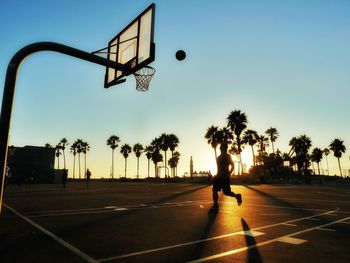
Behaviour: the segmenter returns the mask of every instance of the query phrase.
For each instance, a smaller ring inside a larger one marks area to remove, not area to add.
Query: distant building
[[[194,174],[193,169],[193,160],[191,155],[190,160],[190,177],[192,178]]]
[[[30,146],[18,147],[10,146],[8,150],[8,161],[7,163],[10,168],[12,177],[12,182],[20,184],[27,182],[30,180],[34,183],[53,183],[54,179],[55,169],[54,171],[55,152],[54,148],[41,147],[35,146]]]

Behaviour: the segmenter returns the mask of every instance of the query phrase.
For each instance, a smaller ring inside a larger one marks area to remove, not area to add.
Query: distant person
[[[87,185],[89,185],[91,174],[90,170],[88,169],[87,168],[86,175],[86,179]]]
[[[9,166],[6,166],[5,177],[5,187],[10,183],[11,177],[11,172]]]
[[[63,188],[66,188],[66,185],[68,177],[67,169],[64,169],[63,172],[62,176],[62,180]]]
[[[227,152],[228,147],[227,144],[221,144],[220,149],[221,153],[217,159],[217,167],[218,169],[217,174],[214,178],[213,183],[213,200],[214,204],[211,210],[217,211],[219,209],[218,200],[218,192],[222,191],[227,196],[235,197],[239,206],[242,202],[241,194],[236,194],[231,191],[230,182],[230,177],[232,173],[233,175],[234,169],[234,163],[231,157]]]
[[[34,169],[33,168],[30,175],[25,178],[27,179],[25,179],[27,184],[30,186],[31,186],[33,182],[36,175],[36,170]]]

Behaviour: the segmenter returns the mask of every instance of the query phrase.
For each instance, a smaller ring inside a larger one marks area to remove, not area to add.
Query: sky
[[[80,137],[92,146],[87,156],[88,167],[92,172],[92,177],[109,177],[111,166],[111,151],[105,142],[112,133],[120,137],[122,143],[147,145],[156,137],[163,133],[175,133],[179,138],[180,144],[177,150],[181,153],[178,175],[189,173],[190,156],[194,157],[194,171],[210,170],[215,174],[215,164],[213,151],[204,138],[207,128],[212,125],[223,127],[230,112],[237,109],[247,114],[249,128],[256,130],[261,134],[270,127],[275,127],[280,135],[274,146],[284,152],[289,152],[288,142],[293,137],[305,134],[311,138],[313,147],[326,148],[335,137],[344,140],[345,145],[350,151],[350,110],[349,106],[350,90],[350,2],[345,0],[324,1],[300,0],[287,1],[190,0],[156,1],[155,31],[156,57],[151,66],[157,70],[147,93],[137,92],[134,77],[130,75],[125,83],[107,89],[103,88],[105,67],[53,52],[42,52],[32,55],[23,62],[18,75],[10,134],[10,145],[20,146],[29,145],[43,146],[47,143],[55,145],[65,136],[70,144]],[[59,0],[0,0],[0,83],[4,83],[7,66],[12,56],[23,47],[34,42],[52,41],[90,52],[106,47],[109,41],[152,2],[144,0],[131,1],[127,0]],[[123,175],[124,161],[118,147],[115,161],[115,176]],[[128,177],[136,177],[136,157],[132,153],[128,161]],[[335,157],[328,155],[330,174],[339,174]],[[147,163],[144,154],[140,161],[141,177],[147,176]],[[186,60],[180,62],[175,59],[175,52],[182,48],[187,54]],[[349,150],[341,158],[342,168],[350,169]],[[251,163],[250,150],[247,146],[243,153],[243,162]],[[70,177],[73,163],[72,155],[67,153],[67,161]],[[323,159],[322,168],[327,167]]]

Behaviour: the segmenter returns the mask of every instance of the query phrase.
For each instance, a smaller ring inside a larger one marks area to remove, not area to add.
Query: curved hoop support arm
[[[26,46],[18,51],[12,58],[8,66],[6,76],[3,95],[0,119],[0,192],[0,215],[1,213],[6,167],[9,134],[14,95],[17,73],[20,65],[27,56],[40,51],[54,51],[84,60],[101,65],[123,71],[127,69],[125,66],[95,55],[61,44],[50,42],[38,42]]]

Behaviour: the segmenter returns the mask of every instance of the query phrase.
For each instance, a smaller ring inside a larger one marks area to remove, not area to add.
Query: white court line
[[[57,236],[43,227],[37,224],[33,221],[18,212],[4,203],[2,204],[8,209],[31,225],[50,237],[63,246],[86,261],[89,262],[93,263],[97,263],[99,261],[97,261],[80,250],[70,244],[61,238]]]
[[[71,211],[73,212],[53,213],[46,213],[45,215],[44,211],[42,214],[36,213],[29,214],[28,217],[48,217],[57,216],[78,215],[91,214],[106,213],[110,213],[114,211],[129,210],[143,210],[147,209],[164,208],[174,207],[185,206],[196,205],[201,202],[198,201],[194,202],[185,202],[187,203],[182,202],[176,203],[160,204],[156,206],[149,205],[143,206],[128,206],[120,207],[114,206],[117,208],[112,209],[112,205],[107,208],[93,208],[89,209],[73,210],[60,210],[63,211]]]
[[[288,236],[284,236],[280,238],[277,241],[289,244],[298,245],[302,244],[308,241],[303,239],[293,238]]]
[[[77,209],[54,210],[50,210],[34,212],[29,212],[28,211],[27,216],[32,217],[30,216],[49,214],[53,213],[55,216],[58,215],[63,212],[71,212],[90,211],[94,211],[94,210],[98,211],[106,209],[111,209],[121,207],[120,205],[118,206],[114,205],[110,205],[110,206],[101,207]],[[196,201],[188,201],[169,203],[167,204],[174,204],[184,203],[188,204],[197,203],[210,202],[207,200],[200,200]],[[121,206],[123,207],[130,208],[151,207],[152,207],[152,204],[147,205],[145,204],[139,204],[141,205],[137,205]],[[161,204],[159,204],[160,208],[162,205],[166,208],[165,203]]]
[[[208,261],[227,256],[239,253],[240,252],[248,250],[252,248],[260,247],[274,242],[279,241],[285,242],[288,238],[308,232],[309,232],[321,227],[322,228],[326,226],[327,226],[342,222],[342,221],[350,219],[350,217],[349,217],[347,218],[346,218],[322,225],[315,227],[310,228],[287,235],[276,238],[262,242],[252,245],[236,249],[206,257],[191,261],[187,262],[188,263],[197,263],[204,262]]]
[[[235,232],[231,233],[204,239],[189,242],[178,244],[152,249],[125,254],[113,257],[106,258],[102,259],[98,259],[99,262],[104,262],[119,259],[124,258],[141,255],[144,254],[152,253],[176,248],[205,242],[220,239],[229,237],[237,235],[240,235],[242,231],[237,231],[239,232]],[[329,211],[322,213],[310,216],[278,223],[250,229],[250,231],[255,231],[272,227],[280,225],[287,224],[304,220],[310,218],[320,216],[331,213],[333,213],[339,210],[339,208],[333,211]]]
[[[239,232],[236,234],[243,235],[252,237],[256,237],[262,235],[266,234],[265,233],[256,231],[249,230],[246,230],[244,231]]]
[[[129,210],[127,209],[129,208],[122,207],[114,209],[116,211],[122,211]]]
[[[293,226],[294,227],[298,225],[294,224],[291,224],[285,223],[281,225],[289,226]]]
[[[335,229],[331,229],[327,228],[318,227],[317,230],[327,231],[331,232],[335,232],[336,230]]]

